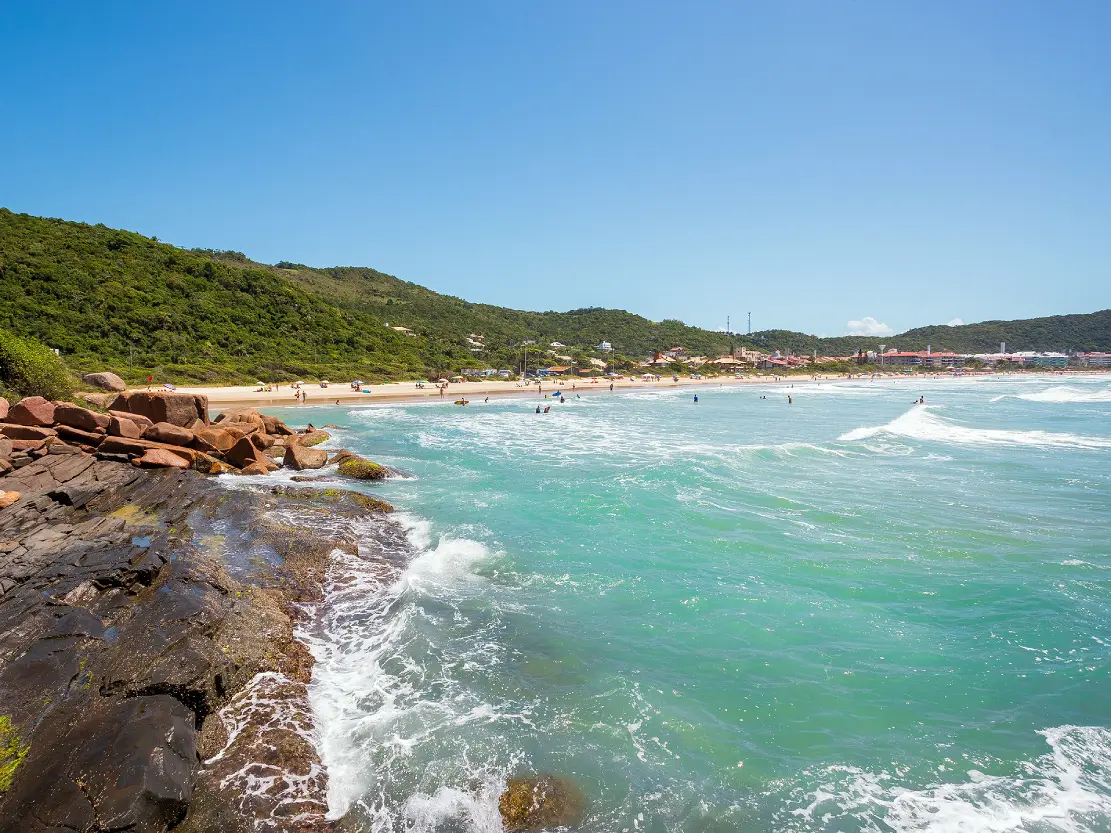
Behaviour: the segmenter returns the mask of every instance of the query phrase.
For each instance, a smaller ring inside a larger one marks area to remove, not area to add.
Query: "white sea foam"
[[[1111,448],[1111,438],[1096,437],[1039,430],[985,429],[961,426],[934,413],[929,406],[916,406],[885,425],[858,428],[841,435],[840,441],[857,441],[884,435],[969,446],[1024,446],[1046,448],[1065,448],[1094,449]]]
[[[1053,403],[1106,403],[1111,402],[1111,388],[1104,388],[1092,390],[1071,386],[1054,386],[1038,392],[1017,394],[1007,394],[994,397],[989,401],[994,402],[1009,398],[1013,398],[1032,402]]]
[[[802,806],[792,809],[782,827],[792,831],[830,830],[829,819],[849,817],[855,820],[849,827],[873,833],[892,831],[899,833],[1002,833],[1006,831],[1037,833],[1102,833],[1111,828],[1111,732],[1107,728],[1064,726],[1041,731],[1051,751],[1020,766],[1019,774],[989,775],[975,769],[967,770],[967,780],[936,784],[920,789],[903,789],[898,775],[867,772],[854,767],[836,766],[803,774],[820,782],[794,793]]]
[[[484,750],[468,750],[464,727],[527,719],[527,714],[503,714],[497,705],[480,701],[458,676],[468,667],[496,666],[500,649],[495,638],[456,640],[452,631],[468,598],[481,598],[488,584],[474,569],[493,554],[478,541],[447,536],[435,538],[429,522],[400,512],[396,519],[395,552],[364,552],[354,555],[337,551],[318,625],[304,636],[317,660],[309,696],[320,726],[320,752],[329,772],[329,816],[335,819],[352,809],[375,831],[437,831],[449,822],[479,833],[498,830],[497,796],[512,763]],[[383,554],[409,563],[393,569],[383,564]]]

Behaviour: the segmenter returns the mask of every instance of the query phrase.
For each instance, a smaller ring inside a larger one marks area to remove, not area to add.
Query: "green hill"
[[[528,365],[553,361],[540,353],[554,340],[569,346],[563,353],[583,358],[603,339],[613,344],[618,354],[638,360],[652,352],[680,344],[695,354],[714,355],[729,350],[730,337],[673,321],[653,322],[625,311],[595,308],[558,312],[528,312],[475,303],[437,293],[368,268],[345,267],[317,269],[291,263],[259,264],[239,253],[182,249],[130,232],[14,213],[0,208],[0,328],[56,347],[76,370],[112,368],[134,382],[153,374],[160,380],[222,382],[321,377],[397,379],[449,373],[468,366],[511,368],[519,366],[521,341],[536,341]],[[921,329],[885,339],[847,337],[827,340],[788,331],[767,331],[736,339],[737,345],[843,356],[885,342],[903,349],[992,350],[1004,339],[1012,349],[1111,349],[1111,310],[1095,314]],[[484,348],[476,353],[467,338],[473,333],[484,337]],[[405,335],[391,327],[406,327],[416,335]]]

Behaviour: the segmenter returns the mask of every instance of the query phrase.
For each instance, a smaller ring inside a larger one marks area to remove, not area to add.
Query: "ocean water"
[[[537,395],[458,407],[447,404],[288,409],[280,414],[293,422],[342,423],[334,441],[407,473],[372,490],[398,507],[387,532],[367,530],[367,542],[395,551],[399,569],[385,572],[371,557],[344,557],[333,573],[318,621],[305,632],[318,659],[311,693],[334,818],[350,813],[365,831],[499,832],[497,797],[507,774],[550,771],[576,779],[589,799],[581,831],[676,833],[749,831],[1111,831],[1111,379],[1042,377],[716,387],[652,390],[574,398],[536,416]]]

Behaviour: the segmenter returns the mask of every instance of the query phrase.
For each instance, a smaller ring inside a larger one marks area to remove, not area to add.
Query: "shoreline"
[[[271,392],[258,392],[255,386],[178,387],[177,392],[208,396],[210,412],[233,407],[305,407],[313,405],[389,404],[409,404],[421,402],[439,402],[450,404],[462,397],[473,403],[478,398],[502,398],[513,396],[540,398],[536,386],[504,381],[450,382],[442,399],[434,384],[418,390],[413,382],[393,382],[369,387],[370,393],[354,390],[346,383],[337,383],[325,389],[313,383],[302,386],[308,400],[303,403],[293,398],[294,390],[288,383]],[[1024,372],[1020,374],[968,373],[959,376],[943,373],[924,375],[886,372],[882,374],[846,377],[842,375],[820,374],[816,376],[780,376],[710,377],[702,379],[679,378],[678,382],[666,377],[657,382],[629,378],[613,381],[613,394],[629,391],[750,385],[799,384],[825,384],[854,381],[858,382],[899,380],[920,382],[939,379],[1036,377],[1065,378],[1077,375],[1104,375],[1107,371],[1089,370],[1051,371]],[[558,389],[586,396],[610,393],[609,382],[572,381],[542,383],[539,388],[545,396]],[[148,389],[141,386],[128,389],[139,393]]]

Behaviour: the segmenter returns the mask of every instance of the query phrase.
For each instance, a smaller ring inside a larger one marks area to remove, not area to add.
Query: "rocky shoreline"
[[[183,400],[158,396],[137,400],[133,408],[164,408],[146,428],[117,408],[109,416],[63,403],[25,402],[10,408],[0,441],[0,591],[0,833],[135,831],[259,831],[317,833],[343,827],[325,819],[327,776],[315,750],[307,689],[314,660],[293,634],[297,619],[318,600],[333,551],[358,552],[358,540],[337,518],[379,523],[390,505],[358,492],[302,486],[229,489],[179,463],[201,471],[227,471],[227,451],[245,439],[260,453],[285,438],[283,457],[306,436],[255,414],[228,415],[226,428],[208,428],[204,402],[173,411]],[[155,428],[184,421],[192,415],[190,437]],[[234,441],[228,449],[195,447],[206,436]],[[141,437],[121,436],[126,420],[140,426]],[[40,428],[40,436],[11,438],[29,428]]]
[[[314,446],[331,436],[311,427],[298,432],[250,408],[226,412],[209,424],[206,401],[191,394],[131,394],[116,396],[106,412],[31,397],[11,407],[0,398],[0,833],[165,833],[354,833],[358,819],[327,820],[327,773],[317,753],[308,691],[314,659],[295,632],[310,627],[336,552],[368,560],[387,586],[398,578],[411,555],[401,532],[386,521],[391,505],[362,491],[250,480],[217,482],[206,473],[267,474],[282,465],[301,471],[335,464],[338,476],[379,481],[391,471],[343,450],[331,454]],[[573,826],[583,807],[582,791],[558,775],[534,774],[510,779],[499,805],[506,831]],[[331,475],[296,475],[294,481],[332,480]]]

